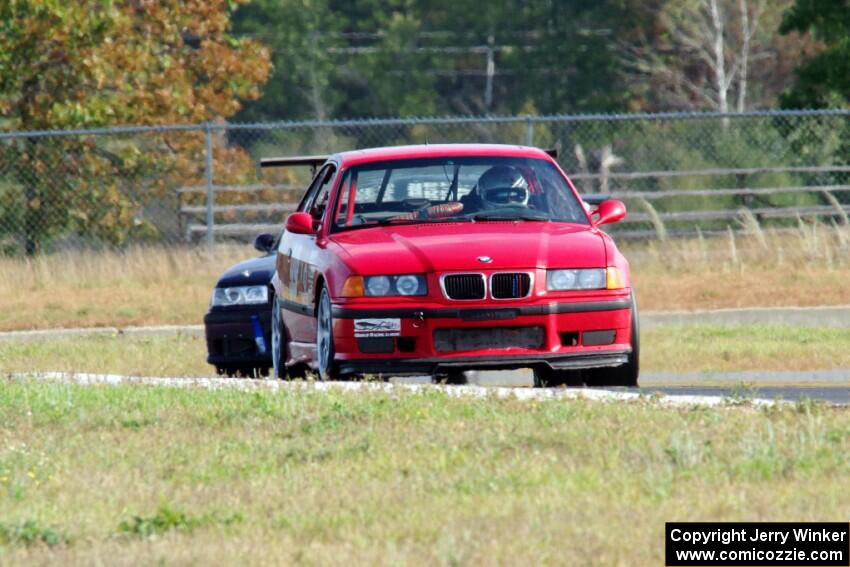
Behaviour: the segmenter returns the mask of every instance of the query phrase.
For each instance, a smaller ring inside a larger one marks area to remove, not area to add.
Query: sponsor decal
[[[355,337],[387,337],[400,336],[401,332],[401,319],[397,318],[374,318],[370,319],[354,319],[354,333]]]

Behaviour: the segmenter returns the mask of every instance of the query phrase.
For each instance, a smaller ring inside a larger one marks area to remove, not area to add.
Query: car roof
[[[456,157],[510,157],[543,159],[549,161],[554,161],[547,153],[538,148],[516,145],[494,144],[423,144],[374,148],[341,152],[332,157],[344,167],[380,161],[412,159]]]

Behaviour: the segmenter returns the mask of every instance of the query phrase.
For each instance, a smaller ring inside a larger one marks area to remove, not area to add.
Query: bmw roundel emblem
[[[480,256],[476,259],[479,261],[483,263],[490,263],[492,262],[492,258],[488,256]]]

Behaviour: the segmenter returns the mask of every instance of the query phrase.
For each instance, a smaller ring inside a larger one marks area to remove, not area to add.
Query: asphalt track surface
[[[850,404],[850,385],[842,387],[787,386],[772,386],[743,388],[734,388],[719,386],[701,387],[697,386],[661,387],[641,387],[640,391],[647,394],[660,393],[669,396],[712,396],[731,399],[745,399],[754,398],[775,400],[798,401],[808,400],[840,405]]]
[[[641,387],[637,390],[625,388],[613,388],[605,390],[625,392],[639,392],[643,394],[661,394],[667,396],[703,396],[733,399],[757,399],[795,401],[810,400],[843,405],[850,404],[850,369],[844,370],[827,370],[800,372],[777,372],[755,371],[715,373],[644,373],[640,379]],[[525,370],[499,372],[482,372],[470,375],[471,383],[487,387],[530,387],[533,383],[532,372]],[[402,380],[402,381],[423,383],[431,380],[426,377]]]

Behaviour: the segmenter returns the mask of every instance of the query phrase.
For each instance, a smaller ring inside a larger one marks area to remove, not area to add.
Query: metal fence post
[[[534,124],[530,116],[525,116],[526,124],[526,146],[534,146]]]
[[[206,156],[205,172],[206,182],[206,241],[208,248],[212,249],[215,243],[214,228],[214,198],[213,175],[213,157],[212,130],[210,122],[206,122],[204,125],[206,148],[205,152]]]

